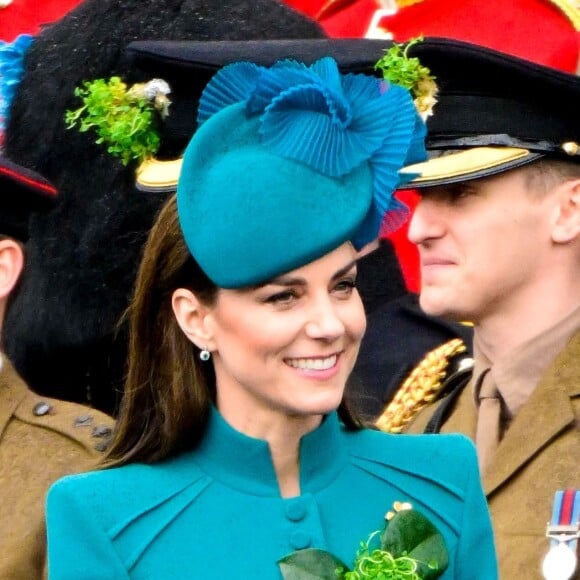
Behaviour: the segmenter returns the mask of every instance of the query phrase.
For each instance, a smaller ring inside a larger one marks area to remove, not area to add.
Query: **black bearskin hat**
[[[134,189],[135,165],[125,167],[94,142],[94,134],[65,129],[65,111],[80,106],[73,90],[84,81],[120,75],[129,84],[150,79],[132,66],[125,52],[126,44],[138,40],[228,40],[323,37],[321,29],[312,21],[274,0],[222,0],[211,2],[196,0],[87,0],[60,21],[43,31],[34,41],[26,57],[24,76],[12,106],[6,134],[5,154],[13,160],[48,177],[60,191],[60,204],[47,216],[36,216],[30,225],[27,264],[20,288],[10,307],[3,332],[4,349],[26,381],[39,393],[87,403],[112,413],[122,385],[126,352],[124,330],[116,333],[118,321],[129,301],[142,246],[152,222],[166,195],[142,193]]]

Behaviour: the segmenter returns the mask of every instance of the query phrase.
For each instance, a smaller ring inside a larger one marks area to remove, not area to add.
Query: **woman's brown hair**
[[[138,462],[151,463],[170,457],[196,446],[204,434],[211,405],[215,400],[215,377],[212,364],[199,362],[199,349],[188,340],[176,321],[171,304],[173,292],[178,288],[189,288],[204,304],[213,305],[217,297],[218,289],[205,274],[190,254],[182,235],[178,220],[176,199],[173,195],[160,212],[147,240],[136,281],[134,296],[125,316],[129,323],[128,371],[117,426],[104,463],[108,467]],[[361,426],[343,401],[338,411],[347,428],[355,429]]]
[[[188,288],[201,300],[210,305],[215,301],[218,289],[207,277],[191,256],[185,244],[178,221],[176,198],[172,196],[160,212],[147,241],[138,273],[133,298],[125,316],[129,323],[128,369],[117,426],[105,462],[108,466],[139,462],[155,462],[195,446],[204,434],[211,403],[215,396],[215,379],[211,363],[199,364],[197,347],[188,340],[177,323],[171,307],[172,293],[178,288]]]

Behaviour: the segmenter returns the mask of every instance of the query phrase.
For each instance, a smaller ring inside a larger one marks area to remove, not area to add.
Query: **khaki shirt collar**
[[[552,327],[519,346],[493,364],[486,358],[478,347],[477,335],[474,340],[474,372],[471,384],[473,386],[482,372],[493,365],[493,379],[504,403],[504,412],[508,420],[514,417],[526,402],[556,357],[564,348],[580,328],[580,307]]]

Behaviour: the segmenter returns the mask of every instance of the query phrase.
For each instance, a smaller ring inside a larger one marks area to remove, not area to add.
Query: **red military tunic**
[[[330,37],[388,36],[397,41],[404,41],[420,35],[455,38],[499,50],[549,66],[576,73],[580,48],[580,8],[577,0],[513,0],[506,2],[493,0],[289,0],[286,3],[318,20]],[[377,25],[369,30],[375,16]],[[377,14],[381,9],[383,15]]]
[[[43,26],[51,23],[59,19],[79,4],[82,0],[44,0],[40,1],[28,0],[0,0],[0,41],[11,42],[20,34],[37,34]]]

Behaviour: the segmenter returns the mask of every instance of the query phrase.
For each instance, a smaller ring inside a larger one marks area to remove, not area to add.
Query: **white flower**
[[[144,89],[144,93],[147,99],[151,101],[155,100],[159,96],[164,96],[168,95],[171,91],[169,84],[165,80],[161,79],[152,79],[146,83]]]

